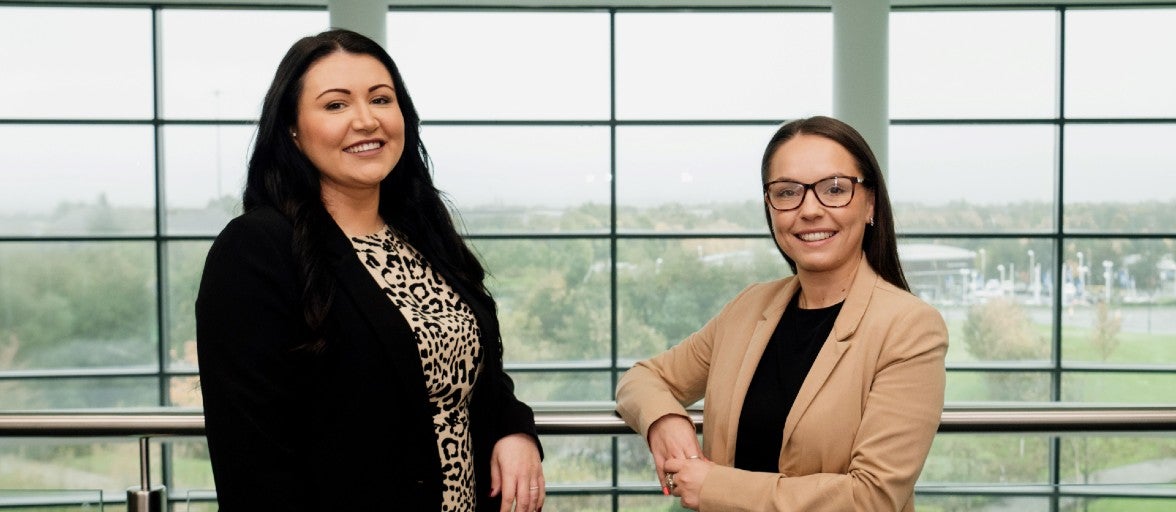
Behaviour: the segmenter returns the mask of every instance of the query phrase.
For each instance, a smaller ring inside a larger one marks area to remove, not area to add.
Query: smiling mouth
[[[356,153],[378,149],[384,144],[382,142],[372,142],[367,142],[355,145],[344,149],[345,152],[352,153]]]
[[[824,240],[834,236],[835,232],[831,231],[825,231],[821,232],[816,232],[804,233],[795,235],[803,241],[808,242],[814,242]]]

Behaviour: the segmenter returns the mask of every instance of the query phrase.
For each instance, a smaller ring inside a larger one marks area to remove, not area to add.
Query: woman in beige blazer
[[[769,142],[762,163],[766,215],[776,244],[796,276],[749,286],[700,330],[665,352],[637,364],[622,377],[617,390],[618,412],[633,429],[647,437],[664,493],[679,496],[684,507],[702,511],[913,510],[913,489],[937,430],[943,403],[947,330],[940,313],[910,293],[898,259],[893,215],[880,168],[864,139],[848,124],[826,117],[814,117],[784,124]],[[703,443],[701,447],[684,407],[704,397]]]

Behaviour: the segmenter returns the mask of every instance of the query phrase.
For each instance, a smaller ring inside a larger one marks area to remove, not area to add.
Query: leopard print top
[[[443,511],[466,511],[475,509],[473,455],[469,424],[468,402],[483,356],[476,319],[468,306],[414,248],[392,229],[387,227],[371,235],[351,238],[358,257],[414,331],[433,414],[433,421],[443,476]]]

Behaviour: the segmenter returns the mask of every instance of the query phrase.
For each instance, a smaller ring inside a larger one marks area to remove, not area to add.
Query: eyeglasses
[[[852,200],[856,184],[865,184],[865,179],[860,177],[842,176],[831,176],[810,184],[783,179],[769,182],[763,185],[766,201],[774,209],[778,211],[786,211],[793,210],[801,206],[809,189],[813,190],[818,201],[823,205],[830,208],[839,208],[848,205]]]

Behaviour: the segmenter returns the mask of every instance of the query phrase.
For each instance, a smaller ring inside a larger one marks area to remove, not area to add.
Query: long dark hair
[[[802,134],[820,136],[836,142],[852,155],[865,181],[863,185],[874,192],[874,224],[866,229],[863,238],[863,247],[867,260],[875,271],[887,281],[905,290],[910,290],[899,261],[893,212],[882,172],[875,156],[865,140],[855,128],[839,120],[822,115],[789,122],[780,127],[767,144],[761,163],[761,184],[768,181],[771,158],[779,147],[796,136]],[[797,270],[796,262],[777,246],[795,274]],[[764,209],[769,229],[771,231],[771,211],[765,201]]]
[[[485,272],[481,264],[459,235],[441,193],[433,184],[427,151],[420,139],[420,119],[397,67],[386,51],[375,41],[350,30],[330,30],[295,41],[280,63],[264,100],[254,149],[249,162],[243,201],[245,212],[265,206],[277,209],[291,221],[294,227],[293,250],[302,279],[302,303],[304,319],[319,342],[324,342],[323,322],[332,302],[336,284],[327,267],[323,227],[334,224],[321,200],[320,172],[298,148],[292,139],[291,129],[297,125],[298,103],[307,69],[321,58],[339,52],[375,57],[386,67],[392,78],[405,129],[405,148],[402,156],[380,186],[379,213],[386,222],[404,236],[434,266],[472,296],[465,299],[475,301],[494,312],[494,302],[484,283]],[[495,315],[491,314],[487,321],[494,321]]]

